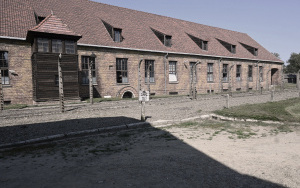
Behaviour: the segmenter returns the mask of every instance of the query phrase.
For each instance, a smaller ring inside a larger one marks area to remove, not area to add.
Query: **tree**
[[[287,62],[288,64],[286,68],[286,71],[290,73],[294,73],[298,72],[299,69],[300,71],[300,53],[296,54],[298,53],[292,53],[288,61]]]
[[[281,59],[279,53],[275,52],[273,52],[271,53],[279,59]]]

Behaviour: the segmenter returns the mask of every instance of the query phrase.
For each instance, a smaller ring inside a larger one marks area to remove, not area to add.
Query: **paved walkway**
[[[0,145],[59,134],[64,134],[86,130],[96,129],[106,127],[136,123],[140,122],[141,110],[140,103],[135,100],[124,100],[118,101],[96,103],[92,105],[86,104],[77,104],[67,105],[65,113],[61,114],[58,106],[38,107],[15,110],[6,110],[0,113]],[[151,99],[146,105],[146,110],[147,122],[151,123],[164,122],[165,120],[172,121],[176,121],[201,115],[210,113],[215,110],[222,109],[226,104],[226,98],[221,95],[199,95],[197,100],[192,100],[187,96]],[[234,94],[230,101],[230,106],[235,106],[248,103],[261,103],[270,101],[270,95],[268,92],[262,95],[255,93],[248,93]],[[285,90],[287,91],[275,93],[274,101],[283,100],[289,98],[298,97],[298,92],[295,90]]]

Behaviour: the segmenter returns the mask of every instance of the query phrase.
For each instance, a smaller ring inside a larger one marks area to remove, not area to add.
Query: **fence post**
[[[274,99],[274,91],[275,93],[274,88],[272,88],[271,93],[271,99],[272,103]]]
[[[228,94],[226,94],[226,107],[228,110],[229,106],[229,99],[230,95]]]
[[[2,73],[0,68],[0,111],[1,113],[4,109],[4,101],[3,92],[2,77]]]
[[[62,114],[65,110],[64,109],[64,99],[63,84],[62,70],[61,65],[62,54],[59,54],[58,61],[58,66],[59,82],[59,95],[60,103],[60,107]]]

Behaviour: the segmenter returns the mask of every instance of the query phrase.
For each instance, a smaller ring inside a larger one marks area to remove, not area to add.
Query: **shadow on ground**
[[[28,146],[6,151],[0,153],[0,187],[115,187],[223,187],[281,187],[283,186],[254,177],[248,175],[244,175],[232,169],[213,159],[204,153],[195,149],[173,135],[166,131],[149,126],[146,127],[107,133],[79,137],[43,144]],[[54,127],[64,126],[66,122],[58,122],[48,125]],[[95,120],[75,120],[67,123],[73,124],[79,121],[83,121],[87,124]],[[30,125],[33,126],[47,126],[43,124],[41,125]],[[127,119],[131,122],[135,120]]]
[[[0,145],[10,143],[33,139],[53,135],[72,132],[93,129],[108,127],[127,124],[136,123],[140,122],[139,120],[126,117],[120,116],[118,117],[104,117],[98,118],[76,119],[68,120],[52,122],[40,123],[21,125],[15,126],[0,127]]]

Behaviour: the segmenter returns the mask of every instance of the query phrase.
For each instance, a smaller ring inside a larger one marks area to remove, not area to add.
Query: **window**
[[[201,44],[201,49],[206,50],[207,52],[208,48],[208,41],[203,41],[202,39]]]
[[[178,62],[174,61],[170,61],[169,64],[169,82],[177,82],[177,76],[176,63]]]
[[[260,82],[263,82],[263,66],[259,66],[259,76]]]
[[[45,38],[39,38],[37,39],[38,45],[38,52],[49,52],[49,39]]]
[[[252,55],[257,56],[258,54],[258,49],[254,47],[241,43],[240,43],[243,47],[249,51]]]
[[[117,83],[128,83],[128,73],[127,60],[129,59],[123,58],[117,58],[116,61],[116,77]]]
[[[236,68],[236,79],[237,81],[241,81],[241,65],[237,65]]]
[[[208,63],[207,66],[207,82],[213,82],[214,81],[213,76],[213,63]]]
[[[5,85],[9,85],[10,83],[9,77],[8,62],[8,52],[6,52],[0,51],[0,62],[1,76],[2,84]]]
[[[171,35],[167,35],[152,28],[151,29],[157,37],[165,46],[170,47],[172,46],[172,37]]]
[[[92,65],[91,69],[92,73],[92,82],[93,84],[97,84],[96,77],[95,60],[95,58],[91,58],[90,56],[82,56],[82,84],[87,85],[89,84],[89,64],[91,60],[93,62]]]
[[[228,51],[234,54],[236,53],[236,45],[231,44],[221,40],[217,39]]]
[[[114,41],[117,42],[121,42],[122,41],[122,37],[121,34],[122,30],[120,29],[113,28],[115,29],[113,29],[114,33]]]
[[[103,23],[110,36],[113,40],[115,42],[122,42],[124,38],[122,36],[122,29],[118,28],[114,28],[113,26],[106,22],[102,20]]]
[[[208,41],[205,41],[199,38],[189,34],[186,34],[202,49],[202,50],[206,50],[207,52],[208,48]]]
[[[168,47],[171,47],[172,45],[172,39],[171,41],[172,37],[173,36],[165,35],[165,41],[164,45]]]
[[[228,64],[223,64],[222,74],[222,78],[223,82],[228,82]]]
[[[52,42],[52,52],[55,53],[62,53],[62,41],[61,40],[53,39]]]
[[[253,79],[253,67],[254,66],[250,65],[248,67],[248,81],[251,81],[252,83]]]
[[[148,67],[149,69],[150,83],[154,83],[155,82],[154,75],[154,60],[145,60],[145,82],[148,83]]]
[[[190,62],[189,66],[190,64],[190,83],[192,81],[193,73],[193,67],[194,67],[196,63],[197,62]],[[194,78],[194,82],[198,79]],[[195,66],[195,71],[196,71],[196,67]],[[195,76],[198,77],[196,76],[197,74],[197,72],[196,74]]]
[[[75,42],[73,41],[65,41],[65,53],[68,54],[75,54]]]

